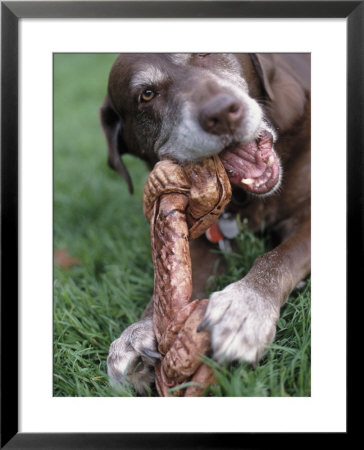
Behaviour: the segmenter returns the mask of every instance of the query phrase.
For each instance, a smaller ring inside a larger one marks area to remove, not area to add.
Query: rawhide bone
[[[200,162],[181,165],[173,161],[167,160],[161,161],[156,164],[147,181],[144,190],[144,213],[150,223],[152,254],[154,267],[153,322],[159,351],[163,357],[155,366],[156,384],[159,395],[168,396],[168,389],[189,381],[196,382],[185,389],[177,390],[176,395],[193,396],[201,395],[206,387],[213,382],[213,373],[209,367],[201,363],[200,355],[207,353],[210,347],[209,333],[206,331],[196,332],[197,327],[202,322],[208,299],[191,301],[192,289],[192,277],[189,241],[196,238],[206,231],[218,218],[230,200],[231,188],[227,174],[218,156],[214,156]]]

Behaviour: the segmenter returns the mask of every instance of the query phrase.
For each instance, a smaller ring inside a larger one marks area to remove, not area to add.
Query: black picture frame
[[[1,448],[18,449],[80,449],[193,448],[254,448],[262,446],[262,439],[268,441],[274,436],[270,434],[210,433],[185,434],[169,433],[67,433],[63,434],[41,433],[18,433],[18,322],[18,140],[18,25],[21,18],[345,18],[347,22],[347,227],[347,300],[360,290],[358,282],[363,277],[363,212],[364,126],[364,1],[216,1],[174,1],[76,2],[21,2],[1,2],[1,85],[2,89],[1,108]],[[335,438],[337,443],[344,437],[348,437],[348,432],[338,434]],[[280,446],[292,436],[280,436]],[[299,442],[303,443],[308,436],[302,435]]]

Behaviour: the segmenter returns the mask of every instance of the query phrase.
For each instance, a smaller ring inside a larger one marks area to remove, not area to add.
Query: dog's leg
[[[110,347],[107,362],[108,374],[112,385],[118,386],[124,384],[126,385],[131,384],[138,393],[142,395],[146,393],[146,388],[150,387],[154,380],[154,366],[160,355],[157,351],[157,348],[152,319],[153,313],[153,299],[151,299],[144,311],[141,320],[131,325],[123,331],[119,338],[113,341]]]
[[[132,384],[135,390],[140,394],[144,394],[146,390],[154,381],[154,367],[155,363],[160,356],[158,352],[157,353],[155,334],[154,335],[152,316],[147,316],[125,329],[118,339],[113,341],[110,347],[107,362],[108,373],[112,385]]]
[[[148,304],[142,315],[141,320],[131,325],[123,331],[119,338],[113,341],[110,347],[107,362],[109,376],[113,384],[127,384],[131,383],[136,391],[141,394],[145,393],[145,388],[153,383],[154,379],[154,367],[158,357],[156,342],[152,319],[153,313],[153,298]],[[190,247],[193,271],[193,289],[192,300],[197,298],[201,299],[205,297],[205,290],[208,277],[212,272],[217,261],[219,255],[209,252],[212,245],[203,238],[192,241]]]
[[[199,328],[209,330],[211,334],[211,342],[215,360],[222,361],[240,360],[255,364],[263,354],[265,347],[273,341],[280,308],[299,281],[309,274],[310,268],[310,222],[307,221],[292,235],[273,250],[258,258],[249,272],[242,280],[232,283],[221,291],[213,293],[210,298],[205,316]]]

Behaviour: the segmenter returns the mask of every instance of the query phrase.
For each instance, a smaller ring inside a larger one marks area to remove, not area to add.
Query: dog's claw
[[[142,350],[142,353],[147,356],[154,359],[161,359],[162,357],[162,355],[158,352],[152,350],[148,348],[146,348]]]
[[[206,330],[208,323],[208,322],[205,318],[196,329],[197,333],[198,333]]]

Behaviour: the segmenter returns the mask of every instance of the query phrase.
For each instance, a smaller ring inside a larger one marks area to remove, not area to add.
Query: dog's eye
[[[142,93],[141,96],[141,100],[145,102],[149,102],[150,101],[154,98],[156,94],[153,90],[149,89],[145,89]]]
[[[202,58],[207,56],[211,54],[212,53],[198,53],[198,56]]]

